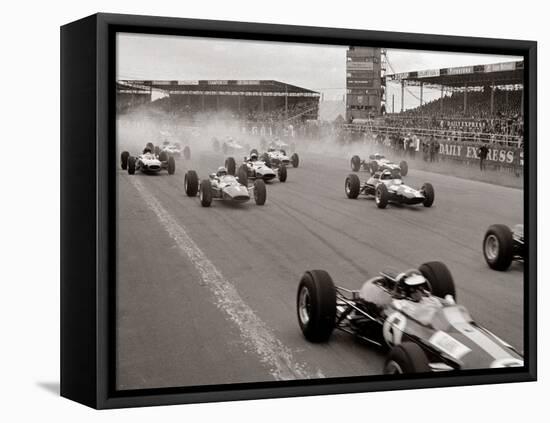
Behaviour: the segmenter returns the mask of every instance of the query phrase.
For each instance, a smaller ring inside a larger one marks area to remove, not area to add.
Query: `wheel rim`
[[[375,200],[377,204],[380,203],[381,197],[381,193],[379,189],[377,189],[375,195]]]
[[[385,369],[385,373],[388,374],[403,374],[403,371],[401,367],[398,363],[393,360],[392,360],[388,362]]]
[[[486,238],[485,243],[485,251],[486,255],[489,260],[496,260],[498,256],[499,250],[499,242],[496,236],[492,234],[491,234]]]
[[[300,292],[299,301],[298,307],[300,320],[303,325],[307,325],[310,319],[311,304],[309,290],[305,287],[303,287]]]
[[[187,193],[188,190],[188,183],[187,174],[184,179],[184,188]]]
[[[199,197],[202,202],[203,200],[203,195],[204,197],[203,190],[202,188],[200,191]]]
[[[350,186],[351,184],[350,185],[350,181],[348,178],[346,181],[345,188],[346,194],[349,194],[351,190]]]

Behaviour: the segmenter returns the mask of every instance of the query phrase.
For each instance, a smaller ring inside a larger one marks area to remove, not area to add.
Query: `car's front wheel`
[[[384,370],[384,374],[399,374],[422,373],[431,372],[428,359],[425,353],[419,345],[411,342],[405,342],[397,346],[396,346],[391,349],[385,364]]]
[[[425,183],[421,188],[421,192],[422,192],[425,198],[423,202],[424,207],[431,207],[433,204],[435,198],[435,194],[433,186],[429,183]]]
[[[375,200],[377,207],[382,209],[386,208],[387,205],[389,201],[389,193],[387,188],[385,184],[381,183],[376,187],[375,192]]]
[[[128,174],[132,175],[135,174],[136,168],[136,158],[132,156],[130,156],[129,155],[127,164],[128,168]]]
[[[128,163],[128,159],[130,155],[128,151],[123,151],[121,154],[121,167],[123,170],[127,170]]]
[[[496,224],[490,226],[485,235],[483,243],[483,251],[486,262],[492,269],[502,271],[507,270],[511,264],[513,257],[513,234],[508,226],[501,224]]]
[[[199,196],[201,203],[202,207],[208,207],[211,205],[212,199],[212,192],[211,183],[209,179],[205,179],[201,182],[200,187]]]
[[[256,205],[264,205],[266,201],[267,192],[265,182],[261,179],[257,179],[254,183],[254,196]]]
[[[352,199],[356,199],[358,196],[360,192],[360,182],[359,177],[355,174],[349,174],[345,181],[345,191],[348,198]]]
[[[193,170],[189,170],[185,175],[184,182],[184,186],[186,194],[191,197],[195,197],[197,195],[198,191],[199,181],[197,173]]]
[[[305,338],[311,342],[324,342],[328,340],[335,326],[336,312],[336,289],[330,276],[325,270],[312,270],[306,272],[302,277],[298,287],[297,298],[297,312],[299,324]]]
[[[285,182],[287,179],[287,169],[283,164],[278,170],[278,178],[280,181],[281,182]]]

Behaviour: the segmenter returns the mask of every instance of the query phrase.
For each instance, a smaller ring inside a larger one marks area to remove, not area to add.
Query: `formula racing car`
[[[434,187],[429,183],[424,183],[419,191],[408,186],[403,183],[399,169],[396,168],[391,170],[378,171],[362,184],[359,178],[356,174],[349,174],[345,181],[345,191],[348,198],[352,199],[356,199],[359,194],[374,195],[376,204],[380,208],[385,208],[389,202],[412,205],[417,204],[422,204],[426,207],[431,207],[434,201]]]
[[[293,153],[290,157],[287,155],[285,150],[272,148],[270,147],[266,153],[264,153],[260,156],[260,160],[264,161],[268,166],[274,168],[278,168],[282,166],[288,166],[291,164],[294,168],[298,167],[300,162],[299,157],[297,153]],[[258,153],[257,150],[252,150],[251,155],[253,151],[254,152]]]
[[[169,156],[180,157],[182,156],[186,159],[190,159],[191,156],[190,147],[186,145],[182,150],[181,143],[177,142],[172,143],[168,141],[164,141],[158,152],[159,157],[163,150]]]
[[[299,325],[304,336],[309,341],[315,343],[328,341],[334,329],[338,329],[389,352],[384,367],[384,374],[412,373],[511,367],[520,367],[524,364],[522,355],[510,345],[474,321],[465,307],[457,304],[454,281],[447,267],[442,262],[427,262],[418,268],[399,273],[391,271],[385,271],[365,282],[359,290],[352,290],[334,285],[331,276],[324,270],[312,270],[305,272],[300,281],[297,294],[297,312]]]
[[[166,169],[171,176],[175,173],[175,160],[173,156],[169,156],[166,152],[161,152],[159,156],[158,156],[153,153],[154,147],[153,149],[149,143],[143,151],[143,154],[136,156],[131,156],[129,152],[125,151],[121,152],[121,165],[122,169],[127,170],[130,175],[135,174],[136,170],[149,174],[157,173]]]
[[[247,185],[248,179],[261,179],[267,182],[278,177],[280,182],[285,182],[287,178],[287,169],[284,165],[274,169],[269,166],[263,161],[259,159],[256,150],[252,150],[250,156],[244,158],[244,163],[238,168],[237,174],[241,183]]]
[[[373,175],[375,172],[385,170],[399,169],[402,176],[406,176],[408,172],[408,163],[404,160],[397,164],[385,158],[385,156],[377,153],[370,155],[368,160],[362,160],[357,154],[352,157],[350,162],[352,171],[357,172],[361,170],[368,171]]]
[[[486,262],[492,269],[504,271],[509,268],[513,260],[523,260],[525,255],[524,232],[523,224],[515,225],[512,229],[505,225],[501,224],[494,224],[489,227],[484,237],[483,244],[483,251]]]
[[[259,179],[255,181],[253,186],[249,187],[233,175],[228,174],[226,167],[220,167],[216,173],[210,174],[208,179],[203,179],[200,183],[196,171],[190,169],[186,174],[184,180],[184,186],[186,194],[191,197],[195,197],[198,193],[202,207],[209,207],[213,199],[217,199],[239,203],[243,203],[248,201],[253,197],[257,205],[264,205],[266,200],[266,186],[263,180]]]

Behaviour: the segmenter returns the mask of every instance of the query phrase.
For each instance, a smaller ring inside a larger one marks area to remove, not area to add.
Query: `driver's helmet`
[[[227,169],[225,167],[221,166],[222,167],[219,167],[216,173],[217,176],[219,177],[226,176],[227,174]]]
[[[258,154],[256,153],[251,153],[250,156],[250,160],[253,161],[257,161],[258,159]]]
[[[412,269],[398,275],[397,279],[399,284],[401,284],[402,292],[405,297],[413,301],[418,302],[425,296],[427,295],[430,290],[428,281],[417,269]]]
[[[393,174],[392,176],[392,171],[391,171],[387,169],[381,172],[380,179],[383,180],[389,180],[394,179]]]

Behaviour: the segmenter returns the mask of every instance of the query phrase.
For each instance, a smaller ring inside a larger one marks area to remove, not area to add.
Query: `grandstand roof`
[[[272,96],[319,97],[321,96],[318,92],[273,80],[148,80],[121,80],[117,82],[117,92],[120,87],[136,87],[142,89],[153,90],[160,90],[170,94],[176,94],[199,95],[205,94],[210,95],[217,95]]]
[[[419,85],[422,83],[429,85],[433,85],[449,87],[464,87],[464,85],[471,87],[478,87],[491,84],[493,83],[498,86],[523,84],[524,76],[524,61],[515,61],[492,64],[445,68],[390,74],[386,75],[387,81],[403,81],[408,85]]]

